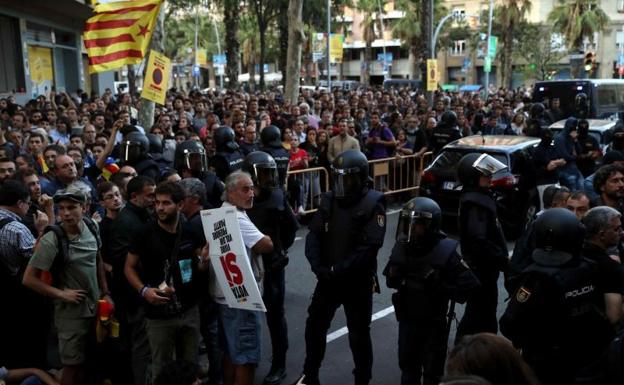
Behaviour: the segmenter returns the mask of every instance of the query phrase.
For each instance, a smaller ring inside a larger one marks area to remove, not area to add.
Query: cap
[[[86,198],[83,194],[71,193],[64,190],[60,190],[54,195],[53,199],[54,203],[60,203],[58,202],[69,200],[78,203],[82,204],[86,203]]]

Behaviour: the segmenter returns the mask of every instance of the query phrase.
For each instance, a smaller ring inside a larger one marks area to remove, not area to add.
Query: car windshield
[[[477,151],[469,151],[454,149],[445,149],[434,161],[430,167],[430,170],[441,175],[456,177],[456,172],[457,166],[461,158],[468,153]],[[493,152],[489,152],[487,154],[492,156],[497,160],[508,166],[509,166],[508,157],[504,154]]]

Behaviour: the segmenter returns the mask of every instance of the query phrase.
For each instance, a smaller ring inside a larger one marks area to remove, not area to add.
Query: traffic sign
[[[200,68],[199,65],[194,65],[192,69],[192,73],[194,77],[199,77],[200,72]]]
[[[489,57],[494,58],[496,55],[498,38],[495,36],[490,36],[489,40],[488,55]]]
[[[227,63],[226,55],[224,54],[216,54],[218,55],[213,55],[213,64],[216,65],[226,65]]]

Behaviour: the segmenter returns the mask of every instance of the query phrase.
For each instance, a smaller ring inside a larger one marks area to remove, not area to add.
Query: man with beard
[[[164,366],[176,359],[197,363],[199,336],[199,312],[197,301],[199,265],[197,255],[203,242],[184,228],[185,220],[181,212],[185,195],[184,189],[176,182],[163,182],[155,189],[155,206],[156,220],[152,220],[141,228],[129,246],[124,272],[130,284],[142,298],[145,311],[147,335],[152,353],[152,378],[157,378]],[[203,268],[208,266],[202,262]]]
[[[617,210],[621,213],[624,213],[624,168],[615,164],[611,164],[600,168],[596,173],[594,179],[594,189],[600,195],[593,203],[592,207],[601,206],[608,206]]]

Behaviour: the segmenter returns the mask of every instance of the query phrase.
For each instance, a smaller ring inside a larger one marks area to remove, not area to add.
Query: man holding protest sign
[[[223,359],[224,385],[253,385],[255,369],[260,361],[261,341],[261,311],[265,310],[257,288],[253,288],[258,294],[257,300],[253,298],[252,285],[246,285],[245,277],[244,261],[237,261],[237,235],[232,234],[228,225],[228,218],[218,218],[212,221],[203,218],[208,246],[203,249],[201,257],[203,261],[209,256],[219,255],[219,263],[213,262],[211,273],[215,273],[218,268],[224,270],[227,281],[225,292],[217,277],[211,274],[210,283],[212,296],[219,305],[219,318],[221,331],[224,341],[225,353]],[[257,287],[262,287],[263,269],[261,254],[273,252],[273,244],[270,237],[260,232],[252,222],[245,211],[253,207],[254,187],[250,174],[242,171],[235,171],[226,177],[223,198],[224,202],[222,208],[201,213],[207,217],[215,212],[224,213],[232,208],[236,208],[236,218],[245,249]],[[254,310],[249,310],[250,303],[256,305]],[[207,226],[208,221],[212,224]]]

